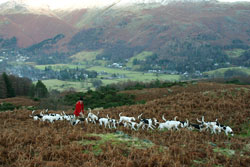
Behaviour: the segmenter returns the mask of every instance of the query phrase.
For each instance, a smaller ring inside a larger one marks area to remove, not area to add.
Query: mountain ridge
[[[0,35],[9,35],[8,38],[16,36],[19,47],[26,48],[27,54],[38,64],[45,64],[49,62],[45,57],[58,57],[48,63],[59,63],[62,55],[64,62],[71,62],[70,57],[78,52],[102,50],[104,51],[95,57],[99,60],[104,60],[112,62],[126,64],[126,60],[145,51],[151,52],[150,56],[144,60],[136,60],[132,62],[139,67],[138,70],[161,69],[169,69],[173,70],[177,69],[182,72],[189,71],[204,71],[213,70],[219,68],[237,65],[248,66],[248,51],[243,57],[237,58],[230,58],[225,52],[234,49],[242,49],[246,52],[250,45],[250,3],[217,3],[216,1],[182,2],[179,1],[165,5],[143,5],[125,6],[117,8],[112,5],[105,8],[85,9],[63,12],[65,11],[54,11],[55,16],[51,16],[25,13],[21,14],[9,14],[0,16]],[[58,35],[63,36],[57,40],[52,40]],[[22,41],[26,35],[28,42]],[[16,32],[21,33],[16,35]]]

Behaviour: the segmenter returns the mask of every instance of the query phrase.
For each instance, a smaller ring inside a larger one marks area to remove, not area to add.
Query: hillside
[[[181,129],[176,131],[164,130],[144,130],[140,129],[136,131],[120,126],[116,129],[110,129],[97,125],[89,123],[79,124],[75,126],[70,125],[68,121],[57,121],[53,123],[39,121],[35,121],[29,116],[32,112],[24,109],[11,112],[0,113],[1,126],[0,131],[0,163],[4,166],[26,166],[31,164],[35,166],[110,166],[118,166],[212,166],[216,165],[221,166],[231,165],[236,167],[241,166],[248,166],[249,162],[249,120],[250,116],[249,95],[250,86],[239,86],[210,83],[199,83],[196,85],[187,85],[184,87],[172,87],[173,93],[161,98],[151,99],[146,104],[142,104],[112,108],[101,110],[99,116],[104,118],[108,114],[110,118],[118,119],[120,111],[125,116],[132,116],[136,117],[143,112],[143,118],[151,118],[155,117],[159,122],[163,122],[162,115],[164,114],[166,119],[170,120],[177,116],[177,120],[183,120],[187,119],[193,123],[197,123],[196,118],[201,119],[201,116],[205,116],[205,121],[213,121],[217,118],[220,123],[232,127],[235,136],[227,136],[223,133],[215,135],[205,131],[201,132],[195,130]],[[152,94],[147,90],[142,90],[137,93],[142,92],[147,95]],[[51,113],[60,113],[63,111],[48,111]],[[65,112],[70,114],[74,111],[70,110]]]
[[[217,1],[212,1],[193,0],[189,1],[142,1],[138,1],[124,5],[120,5],[116,3],[112,3],[102,7],[85,7],[73,8],[69,10],[44,8],[40,10],[17,4],[10,6],[3,4],[0,5],[3,10],[0,13],[0,57],[7,57],[3,52],[8,52],[8,56],[12,58],[14,65],[17,58],[12,56],[20,55],[25,57],[24,64],[46,65],[49,64],[74,64],[92,66],[109,66],[115,63],[126,70],[146,72],[155,71],[159,73],[184,75],[184,79],[202,77],[224,77],[223,74],[218,76],[203,72],[213,71],[222,68],[232,69],[232,67],[250,67],[250,53],[249,49],[250,43],[250,20],[249,16],[250,6],[250,2],[232,3],[221,3]],[[230,76],[239,75],[248,75],[245,71],[237,71],[229,72]],[[99,53],[90,59],[87,55],[89,53]],[[2,61],[8,64],[7,59]],[[16,54],[12,54],[14,48]]]
[[[63,34],[68,37],[75,33],[76,29],[72,26],[59,18],[51,11],[47,10],[36,10],[26,5],[13,2],[7,2],[0,5],[0,36],[6,38],[17,37],[17,42],[19,47],[24,48],[42,41],[57,35],[58,34]]]

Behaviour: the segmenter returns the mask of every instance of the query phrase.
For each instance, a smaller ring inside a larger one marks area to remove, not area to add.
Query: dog
[[[225,133],[228,137],[228,134],[231,134],[233,137],[234,135],[233,131],[231,127],[220,124],[217,120],[216,123],[216,125],[220,127]]]
[[[147,126],[148,127],[147,130],[150,128],[150,129],[154,130],[154,128],[156,128],[153,124],[153,123],[152,119],[141,119],[142,114],[141,113],[138,117],[138,120],[140,120],[140,123],[137,125],[139,129],[142,125],[142,129],[146,128],[144,127]]]
[[[89,120],[95,124],[96,124],[96,123],[98,120],[99,110],[97,114],[98,115],[96,115],[92,113],[90,108],[89,107],[89,112],[87,118]]]
[[[212,134],[216,134],[221,133],[221,127],[217,125],[217,118],[215,122],[205,122],[204,120],[204,116],[202,116],[202,121],[198,120],[198,119],[197,117],[197,122],[201,123],[204,127],[202,130],[210,129],[211,133]]]
[[[100,118],[99,120],[99,124],[101,127],[103,123],[105,127],[105,129],[108,125],[109,129],[111,129],[110,122],[110,118],[109,120],[108,116],[107,114],[107,118]]]
[[[135,121],[135,118],[133,117],[121,116],[121,113],[123,112],[119,113],[119,117],[120,117],[118,124],[119,124],[124,121],[127,122]]]

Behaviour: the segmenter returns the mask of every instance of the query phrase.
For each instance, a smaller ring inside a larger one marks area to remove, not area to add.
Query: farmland
[[[7,112],[0,113],[0,166],[225,166],[249,166],[250,162],[250,130],[250,87],[225,84],[207,83],[194,83],[183,86],[176,86],[169,88],[159,88],[124,91],[124,92],[135,95],[137,100],[146,100],[145,104],[118,107],[101,110],[99,116],[104,118],[108,113],[111,118],[119,119],[118,115],[121,111],[123,115],[136,117],[143,112],[143,118],[151,118],[155,117],[159,122],[163,122],[162,117],[163,113],[166,119],[170,120],[177,116],[179,120],[185,121],[187,119],[193,123],[197,123],[196,118],[201,119],[201,116],[205,116],[205,121],[213,121],[217,118],[220,123],[231,127],[234,132],[235,136],[227,136],[223,133],[216,135],[205,132],[191,131],[187,129],[181,129],[177,131],[142,130],[134,131],[121,126],[116,129],[110,129],[91,124],[79,124],[75,126],[71,126],[68,122],[59,121],[52,124],[45,122],[35,121],[29,117],[31,111],[23,109]],[[72,113],[71,109],[65,113]],[[49,111],[59,113],[63,111]]]
[[[56,64],[52,65],[36,65],[35,67],[43,71],[46,67],[50,67],[54,70],[59,70],[77,68],[83,68],[89,71],[95,71],[99,73],[104,73],[106,74],[101,74],[97,77],[102,81],[103,85],[106,85],[130,80],[133,81],[140,81],[149,82],[153,80],[174,81],[179,81],[180,79],[180,75],[157,74],[155,73],[147,73],[136,71],[130,71],[121,69],[104,67],[102,66],[92,66],[88,67],[85,65],[81,65],[61,64]],[[86,90],[89,88],[94,88],[92,84],[91,85],[91,80],[79,81],[63,81],[55,79],[51,79],[47,80],[43,80],[43,82],[49,90],[55,89],[60,91],[67,90],[73,88],[77,90]],[[116,77],[112,77],[113,75],[118,76]]]

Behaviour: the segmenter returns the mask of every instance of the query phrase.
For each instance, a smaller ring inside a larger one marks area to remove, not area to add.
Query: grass
[[[48,90],[50,90],[54,89],[60,91],[68,90],[73,88],[77,90],[78,91],[86,91],[88,87],[91,88],[92,86],[92,84],[87,82],[79,82],[63,81],[55,79],[50,79],[52,80],[44,80],[42,81],[46,86]]]
[[[242,55],[245,51],[246,50],[240,49],[232,49],[234,50],[230,50],[226,51],[226,54],[231,58],[236,58]]]
[[[73,61],[74,62],[80,62],[93,61],[95,60],[97,55],[102,53],[102,50],[99,50],[95,51],[85,51],[79,52],[74,55],[70,56],[70,57]]]
[[[216,147],[218,148],[214,148],[213,151],[217,153],[222,154],[229,157],[233,156],[235,153],[235,151],[227,148],[222,148]]]
[[[250,120],[248,120],[248,122],[242,125],[242,129],[240,134],[235,135],[236,137],[245,138],[250,138]]]
[[[177,81],[181,78],[180,77],[179,75],[173,75],[159,74],[157,75],[153,73],[146,73],[135,71],[129,71],[120,69],[108,68],[99,66],[95,66],[87,69],[89,70],[93,70],[99,72],[105,71],[106,72],[110,74],[120,74],[126,75],[127,78],[117,79],[113,79],[111,82],[106,80],[103,80],[104,82],[111,83],[115,82],[131,80],[134,81],[150,81],[158,79],[160,80]]]
[[[100,72],[104,71],[108,73],[107,75],[101,75],[97,77],[102,80],[104,86],[105,85],[131,80],[132,81],[140,81],[149,82],[156,79],[160,80],[169,81],[177,81],[181,78],[180,77],[179,75],[170,75],[162,74],[146,73],[135,71],[130,71],[119,69],[110,68],[99,66],[94,66],[89,68],[85,68],[86,70]],[[55,79],[52,79],[48,80],[42,80],[42,81],[50,91],[52,89],[60,91],[68,90],[73,88],[77,90],[78,91],[86,91],[88,88],[93,89],[93,87],[90,81],[85,82],[75,81],[63,81]],[[56,65],[38,65],[35,67],[42,70],[46,69],[44,68],[50,66],[53,70],[57,70],[69,68],[83,68],[87,66],[81,65],[57,64],[54,64]],[[108,79],[101,79],[101,77],[109,77],[113,74],[122,75],[126,75],[126,78]]]
[[[103,151],[101,147],[107,143],[108,142],[112,144],[114,146],[118,146],[122,144],[126,147],[124,149],[128,150],[136,148],[137,149],[145,149],[154,146],[154,145],[151,141],[147,140],[143,140],[133,137],[130,136],[120,131],[115,132],[117,133],[96,134],[89,134],[85,136],[90,137],[95,137],[94,141],[90,139],[92,138],[86,139],[81,140],[83,141],[79,141],[80,144],[85,145],[92,145],[92,152],[96,155],[98,155],[102,153]],[[88,153],[89,153],[88,149],[86,152],[86,150],[83,152]]]
[[[69,69],[67,68],[73,69],[78,67],[79,68],[86,68],[86,66],[82,64],[80,65],[66,64],[54,64],[50,65],[35,65],[34,67],[41,70],[45,70],[46,67],[51,67],[53,70],[58,71],[56,70],[60,71],[58,70]]]
[[[126,64],[128,68],[129,67],[132,68],[133,67],[133,63],[134,59],[140,60],[144,61],[142,60],[146,60],[146,58],[153,55],[153,52],[145,51],[142,52],[133,57],[129,59],[128,63]]]
[[[99,66],[94,66],[89,68],[85,68],[86,70],[100,72],[104,71],[108,73],[107,75],[101,75],[97,77],[102,80],[104,86],[105,85],[106,85],[114,83],[122,82],[130,80],[133,81],[138,81],[149,82],[153,80],[157,80],[172,81],[177,81],[181,78],[180,77],[179,75],[170,75],[162,74],[146,73],[135,71],[130,71],[119,69],[110,68]],[[48,80],[42,80],[42,81],[46,86],[49,90],[55,89],[56,90],[61,91],[68,90],[72,88],[76,89],[78,91],[85,91],[89,88],[94,89],[90,81],[85,82],[75,81],[63,81],[55,79],[52,79]],[[82,68],[85,66],[73,65],[55,64],[57,65],[51,65],[52,69],[57,70],[59,70],[65,68],[75,68],[77,67]],[[101,77],[109,77],[113,74],[122,75],[126,75],[126,78],[108,79],[101,79]],[[40,65],[36,67],[40,69],[46,69],[44,68],[48,65]]]
[[[249,76],[250,74],[250,68],[244,67],[230,67],[226,68],[221,68],[219,69],[206,72],[203,73],[206,74],[210,76],[213,75],[219,75],[224,76],[224,73],[228,70],[239,70],[248,74]]]

